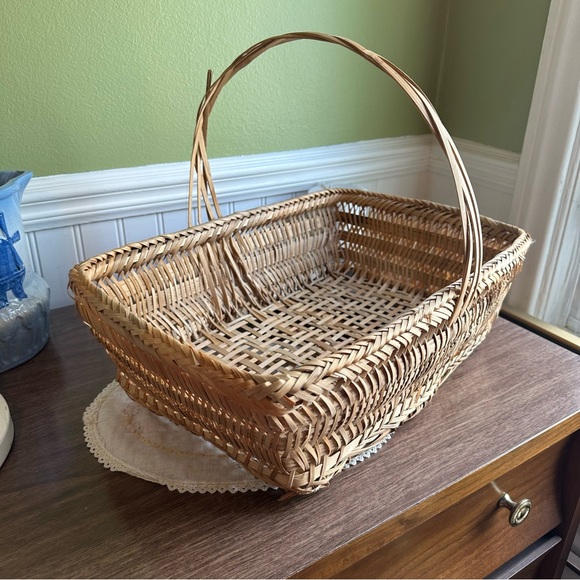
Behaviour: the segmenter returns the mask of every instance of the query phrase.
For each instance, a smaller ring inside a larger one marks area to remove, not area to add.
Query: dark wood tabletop
[[[392,439],[373,457],[335,477],[327,490],[280,503],[281,492],[275,490],[237,494],[183,494],[119,472],[111,472],[98,463],[84,442],[82,412],[114,377],[114,367],[71,306],[51,312],[51,338],[45,349],[29,362],[0,375],[0,391],[9,404],[15,427],[15,444],[0,472],[0,577],[237,577],[288,577],[327,557],[342,547],[378,529],[394,538],[451,504],[459,489],[464,495],[477,489],[482,472],[506,472],[551,444],[580,429],[580,357],[508,321],[499,318],[487,339],[449,378],[423,412],[399,428]],[[436,494],[437,500],[424,509],[424,500]]]

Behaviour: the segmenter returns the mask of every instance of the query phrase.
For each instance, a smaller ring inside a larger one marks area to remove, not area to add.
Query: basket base
[[[328,272],[326,276],[307,286],[261,308],[250,308],[242,315],[228,322],[223,321],[209,331],[200,330],[194,341],[197,348],[241,369],[261,374],[274,374],[292,370],[325,356],[345,344],[350,344],[386,326],[399,316],[422,302],[424,294],[390,282],[376,283],[345,274]],[[176,311],[172,312],[173,305],[168,303],[166,312],[150,313],[151,319],[162,328],[170,321],[184,316],[178,309],[179,304],[175,304]],[[167,328],[167,332],[172,332],[172,326]]]

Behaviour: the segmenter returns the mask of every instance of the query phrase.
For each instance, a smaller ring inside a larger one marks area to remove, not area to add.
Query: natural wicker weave
[[[531,241],[521,229],[479,216],[469,179],[452,141],[425,95],[405,74],[383,58],[346,39],[317,33],[293,33],[267,39],[246,51],[209,87],[199,110],[191,166],[197,171],[198,216],[205,205],[211,222],[120,248],[83,262],[70,271],[70,285],[79,311],[118,366],[118,380],[132,398],[219,446],[259,478],[295,493],[310,493],[327,484],[349,459],[377,443],[397,426],[417,413],[433,395],[440,384],[486,336]],[[448,158],[457,189],[459,210],[429,202],[345,189],[326,190],[275,205],[221,217],[209,168],[205,139],[208,116],[221,89],[233,75],[271,46],[298,39],[313,39],[342,45],[365,58],[390,76],[407,92],[433,131]]]

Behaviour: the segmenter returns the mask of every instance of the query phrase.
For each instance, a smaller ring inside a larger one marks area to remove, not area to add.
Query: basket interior
[[[274,374],[308,364],[380,329],[436,291],[456,281],[461,275],[463,256],[460,217],[455,210],[415,200],[406,200],[363,192],[342,190],[324,197],[313,195],[310,205],[302,198],[263,210],[234,215],[210,227],[201,243],[171,245],[171,252],[150,251],[151,258],[133,268],[123,266],[94,282],[108,295],[165,332],[231,364],[251,372]],[[485,262],[513,243],[518,234],[490,221],[484,223]],[[174,236],[191,236],[198,228]]]
[[[283,370],[287,371],[320,358],[385,326],[401,314],[422,301],[422,294],[402,290],[396,285],[386,283],[379,285],[345,275],[329,274],[305,288],[301,289],[278,301],[259,308],[251,308],[244,314],[219,327],[200,331],[201,338],[195,342],[197,347],[207,352],[219,355],[221,359],[249,371],[274,374]]]

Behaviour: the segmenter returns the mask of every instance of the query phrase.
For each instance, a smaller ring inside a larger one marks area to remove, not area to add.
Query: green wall
[[[189,159],[195,114],[205,83],[206,70],[211,67],[217,74],[248,46],[270,35],[297,30],[315,30],[347,36],[394,60],[418,81],[432,97],[436,93],[446,0],[4,0],[1,13],[0,56],[0,168],[31,169],[35,176],[185,160]],[[303,41],[275,48],[231,81],[215,107],[210,124],[210,155],[215,157],[292,149],[423,132],[427,130],[398,88],[364,60],[339,47]]]
[[[545,0],[450,0],[441,78],[437,101],[438,112],[453,136],[516,152],[521,152],[544,34],[550,2]]]
[[[435,102],[452,135],[516,151],[521,149],[549,1],[539,0],[3,0],[0,22],[0,169],[30,169],[36,176],[188,160],[196,110],[202,94],[208,67],[218,73],[251,44],[270,35],[296,30],[315,30],[347,36],[388,57],[414,78]],[[212,114],[209,137],[210,156],[215,157],[292,149],[427,132],[425,126],[402,92],[369,64],[339,47],[303,41],[272,49],[235,78],[222,94]]]

